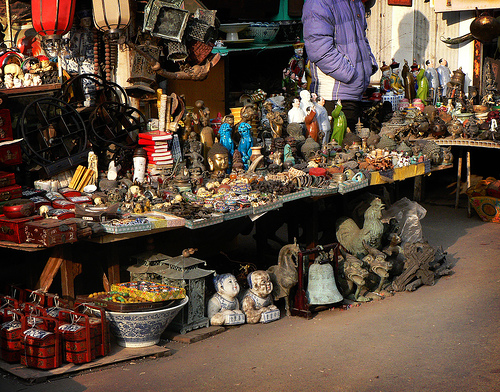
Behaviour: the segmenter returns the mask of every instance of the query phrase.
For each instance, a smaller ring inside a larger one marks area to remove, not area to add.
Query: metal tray
[[[132,312],[149,311],[167,307],[173,304],[177,300],[173,299],[163,301],[151,302],[127,303],[119,303],[108,301],[103,298],[88,298],[88,296],[81,295],[77,297],[77,301],[81,303],[88,303],[93,305],[98,306],[110,311],[127,313]]]

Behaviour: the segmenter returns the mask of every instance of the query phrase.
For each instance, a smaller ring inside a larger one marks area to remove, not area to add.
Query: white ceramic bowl
[[[251,39],[255,40],[251,44],[258,45],[262,45],[271,43],[275,39],[280,27],[279,23],[269,22],[257,22],[253,23],[243,31],[240,34],[241,38]]]
[[[117,344],[124,347],[145,347],[154,345],[158,343],[161,335],[170,323],[182,308],[182,307],[188,303],[188,296],[181,300],[176,300],[172,306],[151,311],[125,313],[121,312],[106,311],[107,318],[110,322],[110,327],[111,331],[117,340]]]

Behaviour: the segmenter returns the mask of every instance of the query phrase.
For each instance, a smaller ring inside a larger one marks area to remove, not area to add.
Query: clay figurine
[[[211,325],[237,325],[245,323],[245,316],[240,309],[240,305],[237,296],[240,290],[240,287],[234,275],[227,273],[226,274],[216,275],[214,277],[214,285],[217,291],[211,298],[208,303],[207,310],[207,314]]]
[[[273,285],[267,272],[262,270],[258,270],[251,273],[247,276],[248,283],[250,288],[245,295],[242,302],[242,309],[245,314],[247,319],[247,323],[254,324],[259,322],[264,323],[274,321],[280,318],[280,311],[273,303],[272,293],[273,289]]]

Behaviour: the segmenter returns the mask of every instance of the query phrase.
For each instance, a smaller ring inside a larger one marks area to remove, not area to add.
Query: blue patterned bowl
[[[173,305],[168,307],[151,311],[122,313],[122,312],[105,311],[109,322],[111,331],[117,340],[117,344],[123,347],[145,347],[154,345],[158,343],[161,335],[169,324],[188,301],[187,295],[184,299],[175,301]]]
[[[251,44],[258,45],[269,44],[275,39],[278,32],[280,28],[280,24],[273,22],[257,22],[253,23],[243,31],[239,34],[241,38],[251,39],[255,40]]]

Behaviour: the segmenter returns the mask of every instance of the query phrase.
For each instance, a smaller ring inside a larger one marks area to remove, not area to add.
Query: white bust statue
[[[214,276],[214,285],[217,292],[212,296],[208,303],[207,310],[207,314],[210,321],[211,325],[234,325],[243,324],[245,321],[245,316],[240,309],[240,305],[237,296],[240,290],[240,287],[234,275],[228,273]]]
[[[311,97],[311,93],[307,90],[301,90],[299,94],[300,96],[300,105],[301,109],[305,112],[307,112],[307,108],[311,106],[314,106],[314,104]]]
[[[298,98],[294,98],[292,105],[292,107],[288,112],[288,123],[304,123],[305,118],[306,116],[306,112],[302,109],[300,105],[300,101]]]
[[[259,322],[264,323],[270,322],[280,318],[280,311],[273,303],[272,293],[273,289],[273,285],[267,272],[262,270],[258,270],[249,274],[247,278],[250,288],[246,293],[242,301],[242,309],[246,316],[247,323],[254,324]]]

